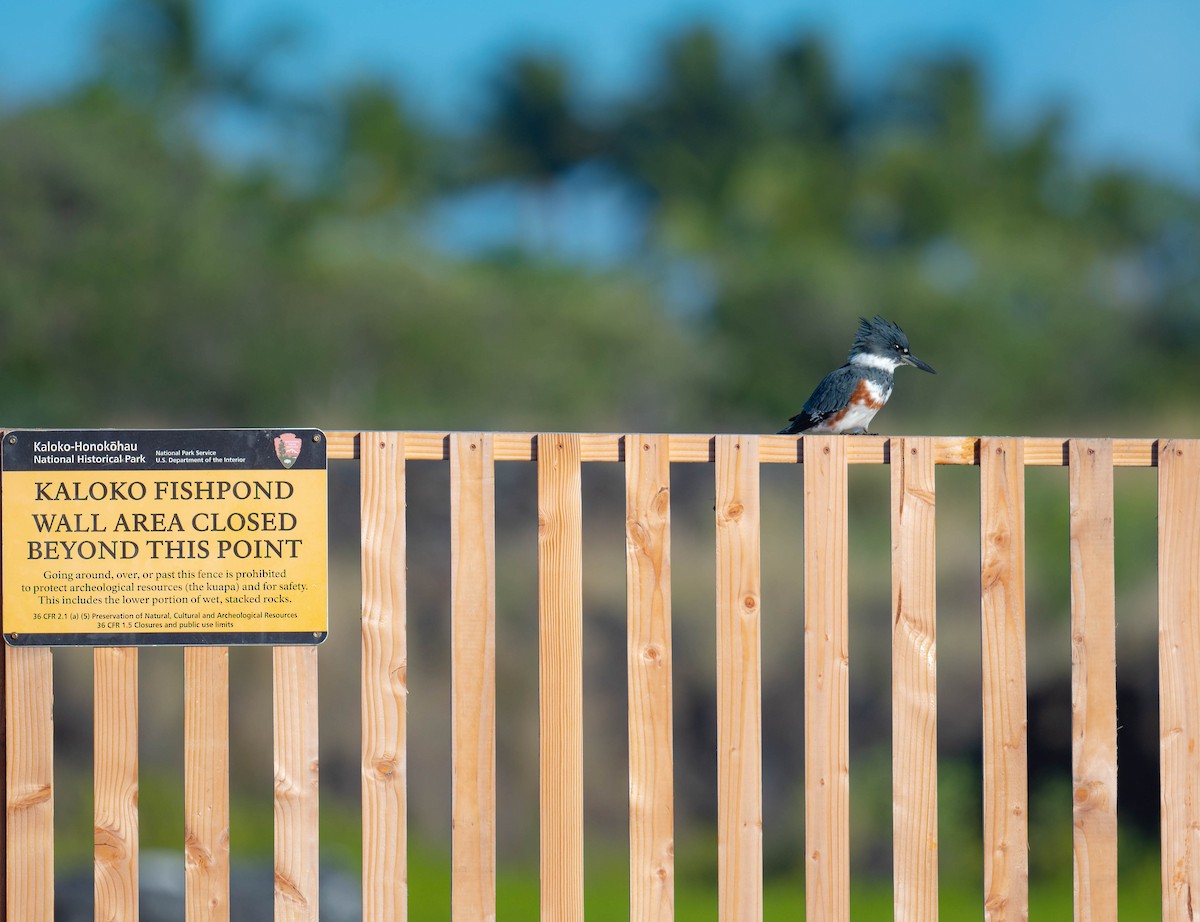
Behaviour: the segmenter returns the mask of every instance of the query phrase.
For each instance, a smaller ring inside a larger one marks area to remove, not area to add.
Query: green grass
[[[1122,836],[1118,910],[1123,919],[1158,918],[1161,898],[1157,847],[1130,834]],[[448,852],[414,837],[409,844],[409,911],[412,919],[433,920],[450,918],[451,864]],[[585,857],[585,911],[588,918],[602,922],[627,918],[629,898],[628,873],[623,849],[589,844]],[[702,846],[676,856],[675,916],[687,922],[718,922],[715,843],[715,835]],[[940,872],[939,915],[946,920],[977,918],[982,914],[982,885],[977,856],[962,842],[955,857],[943,852]],[[322,864],[358,876],[361,844],[357,812],[332,797],[321,800]],[[182,793],[164,780],[151,777],[142,782],[143,844],[148,847],[172,847],[182,839]],[[497,917],[517,921],[537,918],[540,905],[537,859],[514,863],[501,854],[497,882]],[[270,861],[273,840],[270,799],[262,802],[233,797],[234,860]],[[1051,865],[1056,871],[1032,874],[1030,893],[1030,917],[1045,920],[1071,919],[1073,890],[1069,861]],[[765,920],[804,920],[804,881],[799,873],[768,874],[764,882],[764,916]],[[893,917],[893,892],[890,878],[856,876],[852,879],[851,914],[855,922],[889,922]],[[91,862],[91,842],[68,833],[55,842],[60,872],[75,870]],[[59,796],[85,809],[91,793],[79,782],[66,785]],[[1041,838],[1033,837],[1031,848],[1044,851],[1051,846]],[[1069,855],[1069,839],[1052,847]]]
[[[410,917],[417,919],[450,918],[450,860],[419,848],[410,853]],[[628,882],[625,867],[607,859],[602,862],[588,861],[585,883],[585,912],[588,918],[603,922],[628,918]],[[539,890],[537,867],[502,866],[497,879],[497,918],[519,920],[538,918]],[[1122,918],[1156,918],[1160,910],[1159,870],[1154,862],[1146,859],[1135,866],[1121,869],[1118,909]],[[718,922],[718,893],[710,874],[681,874],[676,882],[675,917],[688,922]],[[805,915],[803,878],[796,876],[767,878],[763,887],[764,919],[769,920],[803,920]],[[854,922],[890,922],[893,918],[893,892],[890,880],[872,879],[853,883],[850,910]],[[1048,921],[1072,918],[1072,881],[1069,874],[1054,879],[1031,882],[1030,894],[1031,916]],[[971,884],[942,879],[939,898],[939,918],[955,920],[981,917],[983,899],[981,889]]]

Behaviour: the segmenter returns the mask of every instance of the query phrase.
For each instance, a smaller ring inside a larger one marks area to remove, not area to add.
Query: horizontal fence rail
[[[536,462],[540,895],[542,920],[578,920],[584,917],[582,465],[596,461],[624,464],[627,603],[629,917],[640,922],[675,919],[671,464],[713,463],[718,907],[721,922],[763,919],[763,753],[760,474],[762,464],[803,464],[804,878],[807,919],[840,922],[850,918],[850,773],[848,465],[890,464],[892,813],[894,919],[938,919],[936,466],[977,465],[980,485],[980,627],[983,693],[983,916],[990,921],[1028,919],[1029,857],[1025,564],[1025,469],[1058,465],[1069,469],[1074,906],[1076,920],[1115,920],[1118,890],[1113,473],[1115,467],[1157,467],[1162,857],[1162,918],[1192,919],[1200,902],[1200,456],[1200,440],[399,432],[328,432],[330,459],[360,462],[362,870],[363,919],[387,922],[408,918],[406,461],[449,462],[452,773],[452,909],[455,922],[496,917],[496,463]],[[4,648],[6,916],[10,920],[52,920],[54,904],[53,651],[43,647]],[[229,649],[188,648],[184,657],[185,868],[188,920],[229,920]],[[275,919],[318,918],[317,647],[276,647],[273,658]],[[138,651],[111,647],[95,650],[95,918],[138,918]]]
[[[624,462],[627,436],[619,433],[578,433],[581,462]],[[977,437],[928,437],[938,465],[979,465],[981,439]],[[1020,437],[1026,466],[1068,466],[1070,439],[1047,437]],[[706,434],[671,434],[669,460],[673,463],[714,463],[717,436]],[[450,441],[454,433],[435,431],[405,432],[405,460],[449,461]],[[1113,465],[1119,467],[1157,467],[1160,439],[1111,439]],[[757,435],[759,463],[799,463],[803,461],[803,445],[814,436]],[[847,464],[889,464],[891,449],[896,437],[875,436],[844,436]],[[537,461],[538,435],[533,433],[499,432],[493,434],[495,461]],[[330,459],[353,460],[361,457],[360,444],[375,434],[332,430],[328,435],[328,455]]]

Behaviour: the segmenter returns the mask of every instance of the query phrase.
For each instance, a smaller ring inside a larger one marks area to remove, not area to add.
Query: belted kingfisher
[[[792,434],[804,432],[843,434],[867,434],[867,425],[890,397],[893,387],[895,368],[901,365],[910,365],[935,375],[933,368],[910,353],[909,341],[899,326],[876,315],[872,321],[862,318],[846,364],[828,374],[819,384],[804,405],[802,412],[791,418],[788,426],[778,434]]]

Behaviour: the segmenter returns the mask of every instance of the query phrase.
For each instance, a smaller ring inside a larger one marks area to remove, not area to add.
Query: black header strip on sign
[[[119,470],[127,472],[173,470],[327,470],[327,446],[323,431],[311,428],[192,430],[10,430],[3,436],[1,454],[5,471],[36,471],[40,473]],[[299,439],[299,453],[286,468],[277,452],[275,439],[291,435]]]

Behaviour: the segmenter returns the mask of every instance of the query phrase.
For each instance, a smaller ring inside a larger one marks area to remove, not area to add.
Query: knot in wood
[[[752,612],[756,610],[757,606],[757,600],[756,596],[752,594],[747,594],[743,600],[743,606],[747,611]]]
[[[728,520],[737,520],[744,514],[744,504],[736,501],[729,504],[725,510],[725,515]]]
[[[652,504],[652,508],[655,513],[661,517],[665,517],[668,514],[670,506],[670,492],[668,487],[663,486],[658,489],[654,497]]]
[[[1073,799],[1077,807],[1084,810],[1096,809],[1104,805],[1106,801],[1104,782],[1094,779],[1082,782],[1075,787]]]
[[[124,838],[117,829],[107,825],[96,825],[94,829],[94,850],[96,859],[103,862],[112,863],[119,861],[127,855]]]
[[[642,646],[642,658],[646,663],[653,664],[657,664],[662,657],[663,653],[662,649],[659,645],[652,643],[648,643]]]
[[[185,831],[185,858],[187,866],[202,869],[206,869],[214,865],[212,851],[205,847],[194,831],[189,829]]]
[[[308,906],[308,900],[299,887],[289,876],[277,870],[274,876],[275,892],[285,899],[304,906]]]

